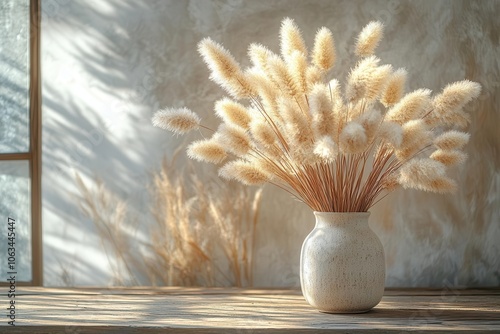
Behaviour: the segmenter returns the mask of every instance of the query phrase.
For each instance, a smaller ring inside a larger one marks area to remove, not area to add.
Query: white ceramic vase
[[[300,261],[300,280],[303,294],[308,303],[322,312],[333,313],[358,313],[367,312],[379,303],[383,295],[385,278],[385,263],[383,247],[378,237],[370,228],[368,224],[369,213],[355,213],[315,212],[316,220],[316,226],[306,238],[302,247]]]

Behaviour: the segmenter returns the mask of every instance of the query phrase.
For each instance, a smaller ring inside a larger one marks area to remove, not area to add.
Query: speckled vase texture
[[[378,237],[370,228],[368,224],[369,213],[349,213],[315,212],[316,220],[316,226],[306,238],[302,246],[300,261],[300,278],[303,295],[308,303],[322,312],[335,313],[358,313],[367,312],[379,303],[383,295],[385,278],[385,264],[383,247]]]

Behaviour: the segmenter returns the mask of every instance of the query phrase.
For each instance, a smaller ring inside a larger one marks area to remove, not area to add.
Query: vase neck
[[[361,227],[364,226],[368,227],[368,219],[371,213],[367,212],[314,212],[316,219],[316,227],[350,227],[357,226]]]

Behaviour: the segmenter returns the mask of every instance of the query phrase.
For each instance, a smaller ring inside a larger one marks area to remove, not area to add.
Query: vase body
[[[306,238],[302,246],[300,261],[300,278],[303,295],[308,303],[322,312],[333,313],[358,313],[367,312],[379,303],[383,295],[385,279],[385,263],[383,246],[375,233],[369,228],[368,221],[369,213],[333,213],[315,212],[316,220],[316,226]]]

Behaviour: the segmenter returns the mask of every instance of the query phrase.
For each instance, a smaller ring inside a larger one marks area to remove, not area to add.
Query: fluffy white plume
[[[193,130],[198,129],[201,121],[200,117],[189,109],[184,107],[185,108],[168,108],[157,111],[152,118],[152,122],[154,126],[180,134],[184,134],[188,132]]]
[[[368,90],[368,85],[380,61],[381,60],[374,56],[369,57],[365,58],[359,62],[354,69],[350,72],[346,89],[346,97],[349,102],[354,102],[364,97]]]
[[[251,148],[251,142],[250,138],[244,129],[240,127],[224,124],[222,124],[214,136],[214,139],[221,144],[224,149],[238,156],[244,156]]]
[[[386,87],[383,93],[380,102],[386,107],[392,106],[400,100],[404,92],[404,88],[406,80],[407,75],[407,71],[401,68],[392,73],[391,77],[389,79]]]
[[[323,26],[316,34],[313,51],[312,58],[312,63],[317,67],[325,71],[326,71],[332,68],[336,57],[335,52],[333,36],[330,30]]]
[[[406,188],[414,188],[421,189],[430,186],[431,183],[445,175],[445,166],[441,163],[431,159],[424,158],[412,159],[402,166],[400,173],[399,183]]]
[[[430,97],[431,91],[427,89],[419,89],[410,93],[405,96],[395,105],[387,112],[385,119],[389,121],[398,122],[396,123],[402,124],[411,120],[419,118],[423,116],[430,109],[431,103]]]
[[[368,138],[367,138],[365,130],[362,125],[356,122],[348,122],[340,134],[340,147],[343,152],[350,154],[359,153],[364,151],[366,147]]]
[[[280,38],[281,54],[285,59],[291,55],[295,50],[299,51],[307,56],[308,52],[303,39],[301,33],[299,29],[295,23],[291,18],[285,18],[282,22],[280,32]]]
[[[223,178],[230,180],[234,179],[243,183],[247,185],[260,185],[270,180],[269,176],[261,169],[256,168],[255,165],[250,162],[243,160],[235,160],[225,164],[219,171],[219,175]]]
[[[196,141],[192,143],[188,146],[187,153],[190,158],[200,161],[203,161],[216,164],[220,163],[226,159],[227,155],[225,150],[219,143],[212,139]]]
[[[396,149],[400,148],[403,138],[403,131],[402,126],[394,122],[386,121],[381,124],[379,132],[380,137],[389,143],[392,147]]]
[[[356,54],[359,56],[367,56],[372,55],[375,49],[378,45],[383,35],[383,24],[378,21],[372,21],[366,26],[362,30],[358,37],[356,45]]]
[[[443,133],[434,139],[434,145],[438,148],[444,150],[448,150],[461,149],[468,143],[470,136],[468,133],[458,131],[454,130],[450,130]]]
[[[334,161],[337,157],[339,150],[338,146],[332,138],[328,136],[324,136],[318,140],[315,145],[314,149],[314,153],[325,161],[330,162]]]

